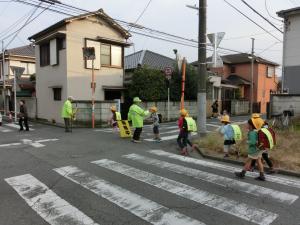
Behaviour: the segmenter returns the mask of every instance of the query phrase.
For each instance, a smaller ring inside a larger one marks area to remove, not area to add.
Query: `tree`
[[[195,68],[191,65],[187,64],[186,68],[186,72],[185,91],[185,100],[196,100],[197,98],[197,72]],[[180,101],[181,97],[182,73],[179,74],[178,70],[175,70],[172,77],[170,84],[170,96],[171,100],[176,101]]]
[[[167,98],[167,88],[166,79],[164,75],[161,71],[153,69],[151,69],[147,67],[142,67],[135,70],[135,71],[132,78],[132,82],[130,86],[129,87],[129,96],[132,98],[136,96],[138,96],[145,101],[155,101],[166,100]]]

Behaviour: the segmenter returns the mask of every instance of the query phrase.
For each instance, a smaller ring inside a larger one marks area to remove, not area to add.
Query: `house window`
[[[122,51],[122,47],[113,45],[105,44],[101,44],[101,65],[105,66],[122,67],[122,58],[123,54]]]
[[[101,65],[105,65],[110,66],[111,64],[111,47],[110,45],[102,44],[101,47]]]
[[[55,101],[61,101],[61,94],[62,88],[53,88],[54,100]]]
[[[229,69],[231,69],[231,74],[237,73],[236,72],[236,68],[237,67],[233,66]]]
[[[58,50],[61,50],[66,49],[66,39],[64,38],[58,38],[57,41],[57,46]]]
[[[47,43],[40,45],[40,65],[41,67],[50,65],[50,43]]]
[[[266,74],[268,78],[272,78],[275,74],[275,67],[271,66],[267,66],[267,69]]]

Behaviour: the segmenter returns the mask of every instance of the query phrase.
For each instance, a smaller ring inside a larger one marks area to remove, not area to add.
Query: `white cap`
[[[74,100],[74,97],[73,96],[69,96],[68,99],[69,100]]]

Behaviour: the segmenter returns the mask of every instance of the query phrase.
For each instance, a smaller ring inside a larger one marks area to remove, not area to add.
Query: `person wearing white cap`
[[[65,132],[72,132],[71,124],[72,116],[73,116],[72,101],[75,99],[71,96],[69,96],[67,100],[65,102],[62,109],[61,116],[64,120],[65,126]]]

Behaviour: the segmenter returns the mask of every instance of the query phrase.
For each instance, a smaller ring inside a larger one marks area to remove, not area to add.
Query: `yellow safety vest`
[[[269,142],[270,148],[271,149],[273,149],[274,145],[274,142],[273,137],[270,131],[266,128],[262,128],[261,130],[267,137]]]
[[[192,117],[186,117],[185,119],[187,123],[188,129],[188,131],[192,132],[196,132],[197,131],[197,127],[196,122]]]
[[[237,140],[242,140],[242,133],[240,128],[239,125],[236,125],[234,124],[230,126],[233,128],[234,134],[234,139]]]
[[[121,121],[122,120],[121,115],[121,113],[120,112],[116,112],[116,121]]]

